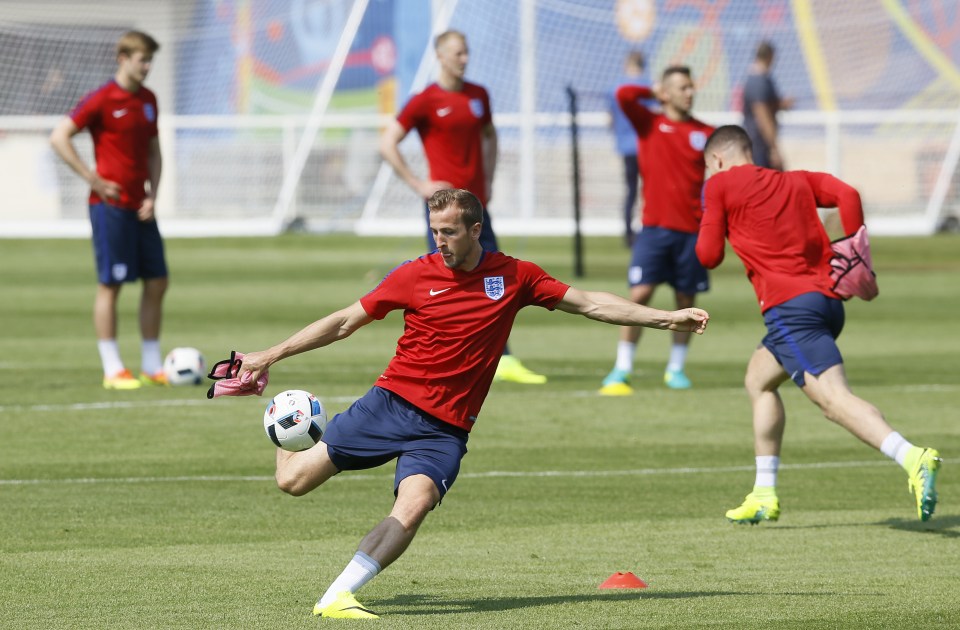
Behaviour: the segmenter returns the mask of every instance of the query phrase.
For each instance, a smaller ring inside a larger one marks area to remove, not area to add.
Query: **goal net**
[[[960,21],[959,5],[939,0],[855,0],[839,3],[820,0],[715,2],[710,0],[675,2],[647,0],[528,0],[520,2],[459,2],[439,29],[448,25],[467,34],[471,51],[467,77],[489,88],[500,140],[500,153],[490,208],[498,232],[571,233],[572,213],[571,158],[567,87],[577,94],[580,145],[581,197],[585,233],[620,233],[625,182],[609,125],[613,89],[623,78],[624,60],[633,50],[646,56],[648,80],[655,81],[666,65],[690,65],[697,85],[695,115],[712,124],[741,123],[741,89],[758,43],[769,39],[777,50],[773,74],[782,94],[794,99],[794,108],[780,115],[782,149],[788,168],[830,171],[857,187],[863,196],[867,221],[873,233],[931,234],[944,218],[960,212],[960,69],[960,40],[955,27]],[[417,215],[418,201],[402,183],[392,179],[373,193],[359,225],[365,231],[396,232]],[[420,144],[416,138],[405,140],[406,158],[425,171]]]
[[[302,215],[316,217],[326,229],[349,229],[355,217],[349,211],[362,203],[377,166],[374,158],[381,111],[386,111],[393,80],[392,10],[392,0],[213,0],[136,2],[75,0],[63,2],[5,2],[0,17],[0,164],[0,179],[7,199],[0,211],[0,237],[86,235],[88,186],[54,155],[48,144],[49,132],[85,94],[111,80],[116,70],[115,44],[122,33],[132,29],[149,32],[161,45],[145,84],[158,95],[160,137],[164,166],[158,198],[158,215],[164,235],[258,235],[276,233]],[[90,135],[84,131],[73,138],[77,151],[91,165],[94,159]]]
[[[860,189],[872,233],[932,233],[944,218],[960,215],[960,6],[945,0],[739,0],[735,2],[648,0],[156,0],[149,3],[112,0],[37,2],[7,0],[0,17],[0,181],[6,196],[0,211],[0,236],[86,235],[86,186],[49,150],[47,138],[55,123],[86,93],[110,79],[115,69],[114,44],[129,28],[147,31],[162,44],[146,84],[158,94],[164,169],[157,212],[165,235],[272,234],[292,225],[320,231],[353,230],[362,233],[419,234],[423,231],[422,202],[383,165],[376,148],[380,129],[414,91],[422,89],[435,75],[431,37],[449,26],[467,34],[471,56],[466,78],[489,88],[501,146],[490,208],[498,233],[570,234],[573,229],[573,172],[568,91],[577,96],[583,232],[614,235],[622,231],[623,167],[610,130],[611,91],[622,80],[623,61],[632,50],[644,52],[651,81],[670,63],[689,64],[698,86],[695,114],[711,124],[739,123],[740,90],[757,43],[770,39],[777,51],[773,74],[783,95],[794,98],[795,108],[780,115],[782,148],[788,167],[832,172]],[[414,132],[400,147],[416,172],[427,173],[419,140]],[[74,141],[84,158],[93,162],[89,136],[83,132]]]

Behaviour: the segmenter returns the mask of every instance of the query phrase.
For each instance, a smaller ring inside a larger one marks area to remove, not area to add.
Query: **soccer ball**
[[[327,416],[322,404],[313,394],[302,390],[286,390],[277,395],[268,403],[264,415],[264,427],[267,435],[276,446],[285,450],[295,452],[309,449],[319,441],[327,425]]]
[[[166,356],[163,366],[163,371],[168,383],[173,386],[194,385],[201,384],[206,374],[205,360],[202,355],[196,348],[186,347],[179,347],[171,350]]]

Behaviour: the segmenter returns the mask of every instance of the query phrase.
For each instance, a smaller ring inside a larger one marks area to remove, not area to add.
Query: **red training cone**
[[[629,588],[640,589],[649,587],[646,583],[631,572],[617,572],[612,575],[599,586],[600,589]]]

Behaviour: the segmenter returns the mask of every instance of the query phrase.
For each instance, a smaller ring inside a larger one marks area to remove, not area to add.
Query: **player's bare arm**
[[[448,181],[436,181],[428,179],[420,180],[412,171],[403,157],[399,149],[399,145],[409,132],[396,120],[392,120],[382,134],[379,147],[381,156],[389,163],[399,177],[418,194],[425,199],[431,197],[436,191],[454,187]]]
[[[49,139],[51,146],[60,158],[76,173],[89,183],[92,189],[102,200],[115,200],[120,198],[121,186],[116,182],[104,179],[86,165],[77,152],[72,142],[72,137],[80,131],[71,118],[65,116],[54,129]]]
[[[611,293],[586,291],[570,287],[557,307],[564,312],[582,315],[588,318],[607,323],[626,326],[639,326],[677,331],[693,332],[697,334],[703,334],[709,320],[709,314],[700,308],[688,308],[675,311],[665,311],[643,306]]]
[[[266,350],[245,354],[239,376],[249,372],[252,380],[256,381],[265,370],[278,361],[311,350],[326,346],[347,337],[360,328],[374,320],[363,310],[362,304],[358,301],[349,306],[312,323],[282,342]]]
[[[162,156],[160,150],[159,138],[153,137],[150,142],[148,160],[149,182],[149,194],[144,200],[138,212],[138,218],[142,221],[149,221],[155,218],[156,195],[160,180],[162,169]]]
[[[483,163],[485,178],[487,205],[492,197],[492,185],[498,157],[498,138],[496,130],[493,124],[487,124],[482,131]]]

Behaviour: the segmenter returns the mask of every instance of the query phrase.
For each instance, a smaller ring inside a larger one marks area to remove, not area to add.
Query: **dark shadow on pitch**
[[[613,602],[626,602],[644,599],[651,600],[659,599],[664,600],[736,596],[768,596],[770,593],[732,591],[658,592],[645,589],[602,593],[529,597],[512,597],[465,599],[447,599],[437,596],[418,594],[398,594],[388,599],[372,600],[368,604],[379,613],[381,608],[390,609],[382,611],[389,615],[445,615],[461,613],[490,612],[497,612],[563,604],[604,601]],[[832,593],[811,592],[809,593],[789,593],[798,596],[824,596]]]
[[[874,526],[887,527],[895,530],[925,534],[936,534],[948,538],[960,538],[960,516],[949,515],[941,517],[934,516],[931,520],[923,522],[916,519],[900,518],[892,518],[876,522],[835,523],[825,524],[797,525],[770,524],[764,529],[771,532],[778,531],[802,529],[826,529]]]
[[[891,518],[875,524],[896,530],[937,535],[947,538],[960,538],[960,515],[948,515],[941,517],[934,516],[928,521],[924,522],[914,519],[907,519]]]

